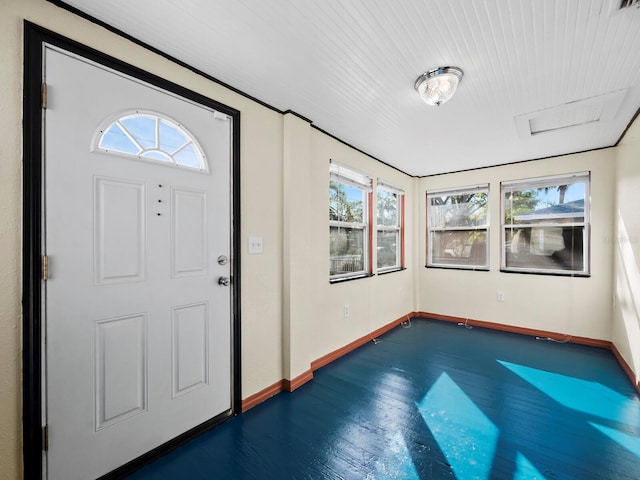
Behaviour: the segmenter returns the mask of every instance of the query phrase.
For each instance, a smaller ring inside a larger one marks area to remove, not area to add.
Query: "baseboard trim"
[[[354,350],[380,336],[404,322],[415,316],[415,313],[411,313],[401,317],[386,325],[375,330],[369,334],[359,338],[352,342],[311,362],[311,370],[315,371],[321,368]]]
[[[630,366],[621,354],[613,342],[611,345],[611,349],[616,359],[636,389],[640,395],[640,379],[636,375]]]
[[[426,312],[416,312],[414,316],[456,323],[464,322],[468,325],[481,327],[513,333],[546,338],[573,343],[610,350],[638,393],[640,394],[640,378],[636,376],[633,370],[620,353],[613,342],[585,337],[575,336],[570,336],[555,332],[545,331],[507,325],[457,317]]]
[[[242,411],[243,413],[259,404],[283,391],[287,391],[291,392],[313,379],[313,372],[332,362],[394,328],[400,324],[416,316],[415,311],[399,318],[388,324],[375,330],[369,334],[362,337],[350,343],[311,362],[311,368],[305,372],[291,380],[287,379],[280,380],[260,391],[248,397],[242,401]]]
[[[242,400],[242,413],[248,410],[283,391],[284,387],[284,380],[279,380],[273,384]]]
[[[467,325],[480,327],[507,332],[537,337],[548,338],[555,340],[562,341],[611,350],[612,346],[612,342],[603,340],[565,334],[550,331],[540,330],[503,324],[459,317],[438,314],[427,312],[417,312],[415,316],[457,323],[466,323]]]
[[[464,322],[468,325],[524,335],[547,338],[593,347],[607,349],[613,352],[614,356],[636,389],[640,394],[640,382],[633,371],[612,342],[604,340],[578,336],[572,336],[556,332],[528,328],[434,313],[420,311],[407,314],[338,349],[331,352],[311,362],[311,368],[305,372],[291,380],[283,379],[248,397],[242,401],[242,413],[283,391],[291,392],[313,379],[315,371],[327,365],[398,326],[402,323],[414,318],[425,318],[456,323]]]
[[[310,369],[291,380],[285,379],[282,381],[284,390],[289,391],[287,392],[292,392],[306,383],[313,379],[313,371],[314,370]]]

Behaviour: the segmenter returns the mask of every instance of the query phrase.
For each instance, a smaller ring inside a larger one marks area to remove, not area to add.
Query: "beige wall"
[[[282,161],[283,121],[281,115],[232,92],[42,0],[3,0],[0,9],[0,132],[0,225],[0,352],[0,479],[21,478],[21,314],[20,303],[21,279],[21,217],[22,152],[21,148],[23,19],[28,20],[186,87],[241,111],[241,216],[242,248],[245,253],[247,235],[263,236],[265,253],[261,255],[244,255],[242,266],[242,366],[242,390],[245,397],[282,378]]]
[[[0,479],[20,478],[21,463],[21,389],[21,335],[20,295],[21,287],[21,178],[22,166],[21,149],[21,123],[22,113],[21,76],[22,68],[21,25],[15,14],[15,5],[0,6],[0,113],[0,320],[0,412]]]
[[[325,135],[301,119],[290,114],[285,116],[285,132],[284,165],[285,174],[284,257],[284,376],[290,380],[310,369],[311,362],[397,319],[413,310],[412,273],[414,269],[412,252],[413,214],[410,202],[407,208],[405,229],[407,237],[406,270],[340,283],[329,284],[328,170],[330,159],[360,171],[372,177],[376,182],[378,178],[404,189],[409,200],[413,194],[413,179]],[[343,308],[347,303],[350,307],[350,316],[344,319]]]
[[[312,134],[312,154],[311,177],[315,179],[310,187],[310,228],[314,255],[310,261],[308,298],[312,303],[312,310],[315,319],[310,326],[309,360],[312,361],[357,339],[413,310],[412,275],[415,270],[412,243],[414,229],[412,204],[413,184],[415,180],[340,143],[313,129]],[[371,176],[375,182],[378,178],[403,189],[408,200],[405,214],[406,254],[406,270],[351,281],[329,284],[328,277],[329,240],[328,235],[328,186],[327,175],[330,159]],[[343,318],[343,308],[346,303],[350,306],[349,318]]]
[[[636,375],[636,383],[640,382],[640,215],[638,209],[640,202],[640,119],[638,117],[617,148],[616,209],[614,215],[616,222],[616,232],[611,241],[615,247],[614,258],[615,272],[612,341]]]
[[[411,178],[325,135],[295,115],[281,115],[232,92],[42,0],[3,0],[0,13],[0,220],[0,466],[0,478],[19,479],[21,470],[21,279],[21,186],[22,32],[25,19],[104,52],[241,111],[242,364],[242,391],[245,398],[283,378],[292,379],[309,369],[311,362],[410,312],[420,310],[615,341],[629,362],[639,371],[638,316],[634,306],[630,312],[628,298],[636,299],[637,282],[621,294],[625,282],[617,281],[618,309],[612,331],[611,316],[615,166],[615,150],[611,149],[515,165],[421,179]],[[592,170],[592,277],[585,279],[499,273],[499,230],[494,226],[491,236],[491,271],[487,273],[425,269],[425,189],[470,185],[482,182],[491,183],[491,218],[499,219],[499,181],[585,170]],[[328,283],[329,248],[327,212],[329,158],[405,189],[406,195],[406,270],[337,284]],[[633,138],[626,139],[619,152],[618,205],[636,259],[640,226],[629,207],[636,200],[640,170],[632,161],[640,152],[638,124]],[[264,254],[246,254],[248,236],[264,237]],[[495,299],[497,289],[505,292],[506,301],[498,304]],[[343,305],[350,304],[350,318],[343,318]]]
[[[21,131],[23,23],[25,19],[195,91],[241,111],[241,160],[242,324],[242,389],[244,399],[283,378],[292,378],[308,369],[312,361],[413,310],[411,270],[331,286],[328,281],[328,233],[327,214],[328,160],[332,157],[403,187],[412,195],[412,179],[328,137],[297,117],[278,113],[259,105],[42,0],[4,0],[0,17],[0,127],[1,178],[0,201],[0,324],[0,478],[19,478],[21,473],[21,310],[20,306],[22,171]],[[247,254],[248,236],[261,236],[264,241],[264,254]],[[343,303],[352,304],[352,313],[347,322],[342,317]],[[411,252],[411,234],[406,245]],[[413,263],[409,252],[406,263]],[[406,231],[412,232],[410,222]]]
[[[610,240],[613,230],[613,210],[615,174],[615,149],[606,149],[597,151],[460,173],[423,178],[420,182],[420,231],[425,232],[426,205],[425,190],[458,187],[489,183],[490,187],[489,212],[491,225],[490,236],[490,272],[483,272],[426,268],[426,237],[421,235],[419,251],[421,267],[418,304],[421,311],[441,314],[598,339],[611,340],[612,246]],[[505,181],[590,170],[592,174],[591,187],[591,278],[584,278],[506,273],[500,272],[500,181]],[[497,291],[504,292],[505,302],[496,302]]]

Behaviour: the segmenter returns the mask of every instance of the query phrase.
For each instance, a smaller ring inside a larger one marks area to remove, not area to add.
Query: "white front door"
[[[218,282],[231,276],[231,117],[212,110],[47,45],[44,68],[49,100],[44,116],[45,205],[44,238],[50,276],[45,283],[45,416],[50,432],[45,468],[50,480],[90,479],[103,475],[196,426],[231,409],[231,288]],[[102,131],[119,118],[134,118],[143,112],[147,123],[156,119],[155,130],[146,132],[132,119],[128,129],[116,129],[125,141],[149,149],[144,154],[132,155],[125,146],[120,153],[97,148]],[[203,169],[173,163],[161,150],[175,149],[181,133],[191,134],[206,157]]]

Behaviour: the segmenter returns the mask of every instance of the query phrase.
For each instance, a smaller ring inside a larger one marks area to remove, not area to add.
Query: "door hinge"
[[[47,106],[47,84],[42,82],[41,87],[41,108],[46,110]]]
[[[48,257],[46,254],[42,256],[42,280],[47,282],[49,274],[48,269],[49,271],[48,262]]]
[[[48,451],[49,445],[49,428],[46,424],[43,428],[43,449],[44,451]]]

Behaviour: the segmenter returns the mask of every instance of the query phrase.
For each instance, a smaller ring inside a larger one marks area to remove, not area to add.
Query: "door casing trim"
[[[43,73],[43,47],[45,43],[53,45],[165,90],[229,115],[232,119],[231,160],[231,235],[232,313],[231,363],[232,373],[231,409],[190,430],[108,474],[104,478],[117,478],[136,469],[224,420],[241,412],[241,388],[240,275],[241,271],[240,226],[240,111],[63,36],[25,20],[24,26],[23,119],[23,183],[22,294],[23,402],[23,475],[26,480],[43,478],[43,379],[42,265],[43,245],[43,139],[41,93]]]

